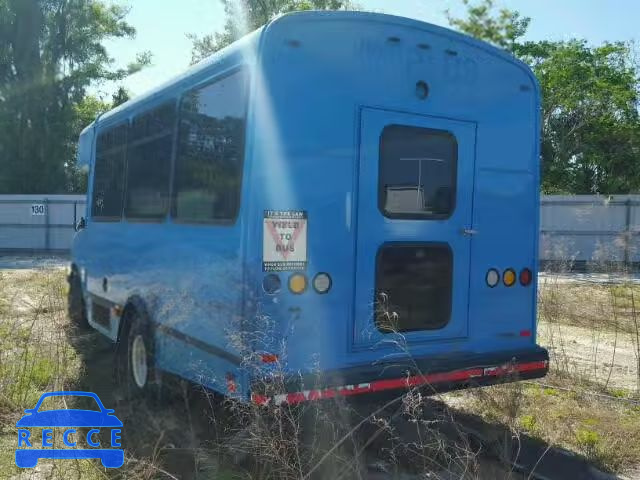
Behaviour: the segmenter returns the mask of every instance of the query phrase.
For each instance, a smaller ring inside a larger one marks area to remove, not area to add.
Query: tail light
[[[519,276],[520,284],[524,286],[528,286],[531,283],[532,279],[532,273],[530,269],[526,268],[525,268],[523,269],[522,269]]]
[[[278,360],[278,355],[274,354],[265,353],[260,355],[260,360],[261,358],[262,363],[276,363]]]

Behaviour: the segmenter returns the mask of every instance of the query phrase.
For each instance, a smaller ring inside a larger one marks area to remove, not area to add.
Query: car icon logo
[[[43,394],[33,409],[26,409],[25,414],[16,424],[18,431],[18,445],[15,452],[15,464],[21,468],[34,468],[40,459],[100,459],[103,466],[107,468],[118,468],[124,464],[124,452],[121,446],[121,433],[123,424],[114,414],[114,410],[105,408],[97,395],[91,392],[71,391],[60,391]],[[40,411],[43,401],[51,397],[87,397],[94,400],[98,410],[72,409],[57,409]],[[53,429],[63,429],[62,437],[64,448],[53,448]],[[102,446],[99,436],[104,430],[108,430],[109,448]],[[41,441],[36,442],[34,428],[42,428]],[[86,440],[87,448],[77,448],[80,439]]]

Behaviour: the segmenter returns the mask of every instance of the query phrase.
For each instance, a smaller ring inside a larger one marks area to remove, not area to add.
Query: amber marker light
[[[306,290],[307,286],[307,280],[304,274],[298,273],[294,273],[296,274],[291,275],[288,283],[289,289],[292,293],[297,294],[301,294]]]
[[[516,281],[516,275],[515,271],[511,268],[510,268],[506,270],[505,271],[503,275],[503,282],[505,286],[510,287],[514,285]]]

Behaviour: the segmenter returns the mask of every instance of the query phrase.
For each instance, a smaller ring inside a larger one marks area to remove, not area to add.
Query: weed
[[[523,415],[520,419],[520,424],[522,428],[526,431],[530,433],[535,434],[537,429],[537,421],[535,416],[531,415]]]
[[[625,398],[629,396],[629,394],[628,390],[621,388],[611,388],[610,390],[609,388],[609,393],[613,396],[617,398]]]
[[[576,432],[575,437],[576,443],[579,448],[584,454],[586,458],[593,461],[598,459],[598,448],[601,442],[601,437],[597,432],[585,428],[581,428]]]

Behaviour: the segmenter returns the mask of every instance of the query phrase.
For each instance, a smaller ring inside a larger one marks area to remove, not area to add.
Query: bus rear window
[[[377,255],[375,322],[378,329],[383,333],[441,329],[450,321],[452,301],[452,275],[453,261],[451,249],[447,245],[439,244],[404,245],[400,244],[383,246]]]
[[[416,219],[445,218],[450,216],[455,206],[457,151],[457,141],[451,133],[441,130],[399,125],[390,125],[383,130],[380,141],[379,196],[379,207],[385,216],[392,218],[411,218]]]

